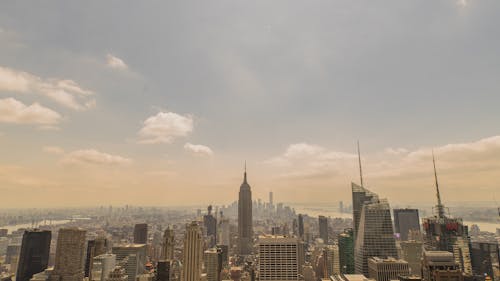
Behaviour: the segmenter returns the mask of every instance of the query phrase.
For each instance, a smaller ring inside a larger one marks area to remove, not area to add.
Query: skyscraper
[[[421,276],[421,261],[423,249],[423,243],[419,241],[409,240],[411,241],[401,241],[400,244],[402,252],[402,259],[408,262],[409,267],[411,275]]]
[[[46,230],[25,230],[23,235],[16,277],[16,280],[21,281],[29,281],[34,274],[42,272],[47,268],[50,250],[51,232]]]
[[[184,240],[183,262],[182,275],[182,281],[199,281],[201,277],[202,270],[203,250],[203,236],[202,231],[200,227],[196,221],[194,221],[190,224],[186,225],[186,230]]]
[[[329,277],[335,274],[339,274],[341,273],[340,269],[339,254],[339,248],[337,244],[333,244],[335,245],[328,245],[324,248],[323,253],[324,271],[325,271],[323,276]]]
[[[136,224],[134,228],[134,244],[147,244],[148,234],[148,226],[146,223],[142,223],[140,224]]]
[[[344,232],[338,235],[339,257],[340,267],[341,273],[346,274],[353,274],[355,270],[354,269],[354,246],[353,229],[345,229]]]
[[[304,239],[304,221],[303,216],[304,215],[300,214],[298,216],[298,234],[299,238]]]
[[[209,281],[220,281],[221,279],[222,263],[222,251],[216,248],[212,248],[207,250],[204,253],[204,262],[206,273],[206,280]]]
[[[320,238],[324,241],[325,244],[328,244],[328,219],[324,216],[320,216],[318,217],[319,227],[319,234]]]
[[[354,183],[351,183],[352,192],[353,208],[353,226],[354,240],[356,244],[356,237],[358,232],[359,224],[361,216],[361,212],[364,204],[372,200],[378,200],[378,195],[366,189],[362,186],[358,185]]]
[[[269,193],[269,205],[272,207],[274,205],[273,198],[273,193],[271,190]]]
[[[81,281],[84,277],[84,262],[85,240],[86,231],[79,228],[61,228],[58,233],[54,270],[51,276],[51,281]]]
[[[300,275],[302,272],[302,267],[304,264],[304,250],[302,241],[298,238],[294,237],[274,236],[264,236],[259,238],[259,258],[258,263],[259,277],[261,281],[287,281],[300,280]]]
[[[212,207],[210,204],[207,209],[208,213],[203,218],[204,226],[209,243],[208,247],[211,248],[215,246],[217,241],[217,220],[212,214]]]
[[[385,200],[378,200],[378,195],[376,199],[375,196],[369,203],[365,203],[362,208],[358,232],[355,245],[355,272],[361,274],[368,276],[368,258],[373,257],[387,258],[392,257],[398,257],[393,228],[389,203]]]
[[[493,281],[500,281],[500,257],[499,246],[497,242],[471,242],[472,263],[472,267],[474,274],[484,276],[485,274],[491,277]]]
[[[127,277],[129,281],[136,281],[136,276],[143,273],[145,264],[147,260],[146,245],[144,244],[123,244],[121,245],[116,245],[112,247],[112,253],[116,254],[116,258],[120,265],[124,267]]]
[[[252,203],[252,198],[250,185],[247,182],[247,177],[246,168],[245,166],[244,178],[243,182],[240,187],[238,205],[238,230],[239,252],[242,255],[247,255],[252,253],[253,243],[253,238]]]
[[[420,231],[420,225],[419,214],[418,209],[411,209],[405,208],[407,209],[394,209],[393,211],[394,215],[394,219],[395,233],[399,233],[400,239],[404,241],[408,240],[408,234],[410,230],[416,231]]]
[[[174,258],[174,253],[175,241],[174,230],[169,227],[171,226],[168,226],[165,230],[163,238],[162,251],[162,259],[167,260],[173,260]]]

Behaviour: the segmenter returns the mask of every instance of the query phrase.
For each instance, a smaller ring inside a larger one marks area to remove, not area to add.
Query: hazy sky
[[[496,0],[396,1],[227,1],[7,1],[0,4],[0,192],[2,207],[24,207],[115,204],[168,205],[226,203],[236,200],[245,159],[254,197],[266,198],[271,189],[278,201],[309,202],[350,201],[350,181],[359,181],[355,140],[361,141],[366,186],[388,199],[392,205],[434,202],[431,148],[436,152],[444,202],[472,200],[493,202],[494,194],[500,202],[500,2]]]

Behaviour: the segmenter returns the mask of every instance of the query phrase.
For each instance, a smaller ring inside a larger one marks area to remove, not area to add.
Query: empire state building
[[[247,255],[252,253],[253,245],[253,234],[252,211],[252,201],[251,190],[250,186],[247,182],[246,166],[245,167],[244,178],[243,182],[240,187],[238,205],[238,243],[239,253],[242,255]]]

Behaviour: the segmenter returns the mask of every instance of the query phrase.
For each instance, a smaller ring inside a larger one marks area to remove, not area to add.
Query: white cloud
[[[106,58],[106,62],[107,66],[111,68],[120,70],[124,70],[128,69],[128,67],[126,63],[121,59],[111,54],[108,54]]]
[[[8,98],[4,99],[0,99],[0,122],[6,123],[27,124],[52,125],[58,124],[62,118],[60,114],[50,109],[40,105],[38,103],[34,103],[28,106],[17,100],[13,98]]]
[[[44,79],[26,72],[16,70],[0,66],[0,91],[20,93],[34,93],[45,96],[51,99],[61,105],[76,110],[84,110],[92,108],[95,106],[95,100],[93,97],[94,93],[92,91],[83,89],[75,81],[60,79]]]
[[[184,116],[171,112],[159,112],[158,114],[150,117],[144,121],[144,124],[138,134],[140,138],[139,142],[148,144],[167,143],[171,143],[176,138],[186,136],[193,131],[193,120],[191,116]]]
[[[48,153],[60,155],[64,154],[64,149],[60,148],[62,147],[54,146],[45,146],[44,148],[43,146],[43,151]]]
[[[132,163],[131,159],[116,155],[113,155],[106,153],[101,152],[94,149],[87,149],[83,150],[78,150],[68,153],[62,158],[61,162],[65,164],[83,164],[106,165],[124,165]]]
[[[188,143],[187,142],[184,146],[184,149],[189,152],[195,155],[202,156],[212,156],[213,154],[213,153],[212,149],[207,146],[203,145],[199,145]]]

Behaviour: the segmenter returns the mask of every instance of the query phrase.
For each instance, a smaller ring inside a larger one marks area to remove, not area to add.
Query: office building
[[[221,211],[220,215],[218,231],[219,232],[218,245],[224,245],[228,247],[230,247],[230,223],[229,218],[224,217],[222,212]]]
[[[397,280],[401,276],[409,276],[409,267],[407,262],[403,260],[392,258],[383,259],[376,257],[372,257],[368,259],[369,277],[374,279],[377,281],[384,281]]]
[[[298,234],[299,238],[304,239],[304,219],[302,214],[298,214]]]
[[[339,253],[339,248],[337,244],[333,244],[335,245],[327,245],[323,250],[324,273],[323,276],[327,277],[331,276],[335,274],[340,274],[341,272],[340,268]]]
[[[203,236],[202,231],[200,227],[197,222],[194,221],[190,224],[186,225],[186,230],[184,240],[183,262],[182,275],[182,281],[200,281],[202,270],[203,248]]]
[[[443,251],[423,251],[422,268],[422,279],[426,281],[463,281],[463,275],[451,252]]]
[[[91,278],[91,279],[88,280],[97,281],[105,281],[105,280],[114,269],[116,266],[116,255],[114,254],[103,254],[93,257],[92,262],[92,270],[90,274]]]
[[[81,281],[84,277],[84,259],[86,232],[85,230],[78,228],[61,228],[58,233],[54,270],[50,279],[52,281]]]
[[[145,244],[123,244],[119,245],[112,246],[112,253],[116,255],[117,264],[124,268],[128,281],[136,281],[137,274],[142,274],[147,260],[147,249]]]
[[[162,261],[158,261],[157,265],[156,274],[156,281],[170,281],[171,277],[171,269],[172,261],[170,260],[160,260]]]
[[[207,215],[204,215],[203,219],[204,225],[204,229],[206,233],[206,236],[209,242],[207,247],[211,248],[215,246],[217,242],[217,220],[212,214],[212,207],[210,204],[207,209]]]
[[[421,261],[423,249],[423,243],[420,241],[415,241],[409,240],[411,241],[401,241],[400,243],[402,255],[401,256],[402,259],[408,262],[408,264],[410,271],[410,275],[421,276]]]
[[[328,244],[329,240],[328,242],[328,219],[324,216],[320,216],[318,217],[319,229],[319,236],[323,241],[326,244]]]
[[[258,270],[260,281],[288,281],[299,280],[304,263],[304,250],[302,241],[295,237],[273,236],[263,236],[259,238],[259,249]]]
[[[252,201],[251,188],[247,181],[246,167],[245,166],[244,178],[243,182],[240,187],[238,205],[238,247],[240,255],[247,255],[252,253],[253,249],[253,226],[252,205]]]
[[[46,230],[25,230],[23,235],[18,264],[16,278],[17,281],[28,281],[32,278],[34,274],[42,272],[47,268],[49,259],[51,236],[51,232]]]
[[[394,209],[393,211],[394,217],[394,221],[395,233],[399,236],[400,240],[404,241],[408,240],[408,235],[410,231],[420,231],[420,222],[418,209],[411,209],[405,208],[407,209]]]
[[[162,247],[162,259],[165,260],[173,260],[174,258],[175,241],[175,237],[174,230],[169,227],[171,226],[168,226],[164,231]]]
[[[116,266],[113,270],[105,280],[106,281],[128,281],[129,279],[124,268],[120,266]]]
[[[354,259],[354,244],[353,229],[349,228],[344,230],[344,232],[338,235],[339,258],[340,268],[342,274],[354,274],[355,270]]]
[[[491,277],[493,281],[500,281],[500,252],[498,242],[471,242],[472,266],[473,272],[475,275],[486,276],[484,275]]]
[[[206,274],[206,280],[209,281],[221,281],[222,262],[222,251],[216,248],[212,248],[207,250],[204,252],[204,262]]]
[[[391,213],[389,203],[385,200],[379,200],[377,196],[372,196],[372,201],[363,203],[355,245],[355,273],[363,274],[368,277],[368,258],[373,257],[385,258],[394,257],[398,257],[398,254],[395,241]],[[367,195],[369,192],[365,188]]]
[[[133,240],[134,244],[147,244],[148,236],[148,226],[146,223],[142,223],[140,224],[136,224],[134,228],[134,238]]]

